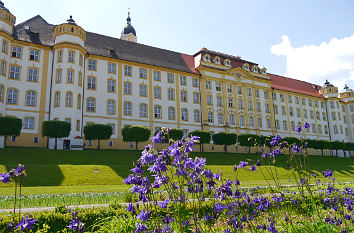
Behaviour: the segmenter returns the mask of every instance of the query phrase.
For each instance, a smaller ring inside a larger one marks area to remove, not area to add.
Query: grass
[[[44,193],[53,194],[93,192],[113,192],[126,191],[129,187],[123,184],[123,180],[129,174],[134,162],[139,158],[141,152],[134,151],[110,150],[60,151],[32,148],[7,148],[5,149],[0,149],[0,172],[9,171],[9,169],[14,168],[20,163],[25,165],[25,168],[28,174],[24,179],[24,186],[23,191],[24,195],[39,194]],[[323,157],[319,156],[310,156],[310,167],[313,173],[319,173],[328,168],[334,170],[334,174],[337,182],[348,182],[354,180],[354,158]],[[247,161],[253,165],[260,155],[211,153],[193,153],[192,156],[205,157],[209,168],[216,172],[221,170],[224,178],[235,179],[235,173],[232,166],[240,161]],[[247,168],[239,171],[238,176],[242,186],[261,186],[267,184],[259,170],[252,172]],[[275,165],[278,169],[280,180],[287,185],[289,174],[286,165],[285,160],[280,158]],[[13,194],[13,183],[5,184],[0,183],[0,195],[9,195]]]

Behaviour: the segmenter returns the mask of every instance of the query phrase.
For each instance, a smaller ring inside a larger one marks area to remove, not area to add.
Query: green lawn
[[[0,149],[0,173],[7,171],[12,168],[16,168],[19,163],[24,164],[28,174],[24,179],[24,194],[55,193],[92,192],[115,192],[124,191],[129,188],[123,184],[123,179],[128,176],[135,160],[140,156],[140,152],[133,151],[109,150],[61,151],[56,151],[44,149],[24,148],[8,148],[4,149]],[[334,170],[334,174],[337,182],[345,182],[354,181],[354,158],[323,157],[319,156],[310,156],[310,167],[312,171],[318,173],[328,168]],[[207,160],[208,167],[214,171],[221,171],[225,178],[235,179],[235,173],[232,166],[240,161],[247,161],[251,164],[255,162],[260,155],[211,153],[193,153],[193,156],[205,157]],[[239,171],[238,176],[243,186],[266,185],[266,182],[259,170],[252,172],[247,168]],[[286,184],[289,178],[289,173],[284,160],[280,159],[275,165],[278,169],[280,179]],[[13,183],[7,185],[0,183],[0,195],[5,195],[12,194],[13,187]]]

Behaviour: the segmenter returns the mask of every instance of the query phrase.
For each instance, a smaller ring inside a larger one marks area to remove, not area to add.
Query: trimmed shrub
[[[201,137],[199,139],[200,151],[203,152],[203,144],[207,144],[210,143],[211,136],[210,132],[209,132],[202,130],[196,130],[194,131],[189,133],[189,137],[193,136],[197,136]]]
[[[234,133],[225,132],[221,132],[213,135],[213,143],[217,145],[224,145],[224,152],[227,153],[227,146],[230,145],[236,144],[237,139],[237,135]]]
[[[60,138],[68,137],[70,133],[71,129],[71,124],[65,121],[49,120],[51,121],[44,121],[42,125],[42,134],[43,138],[45,136],[52,138],[55,138],[55,143],[54,148],[56,151],[57,147],[57,139]]]
[[[91,125],[86,125],[84,128],[84,135],[86,140],[97,140],[98,142],[97,150],[98,149],[100,149],[100,140],[106,140],[110,138],[113,132],[113,130],[111,126],[102,124],[89,124]]]
[[[123,142],[135,142],[136,148],[137,151],[138,149],[138,143],[140,142],[144,142],[149,140],[151,133],[150,129],[147,127],[139,125],[131,125],[133,126],[128,126],[123,128],[122,131]]]

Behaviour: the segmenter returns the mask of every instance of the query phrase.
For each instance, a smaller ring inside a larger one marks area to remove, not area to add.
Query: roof
[[[158,48],[134,42],[127,41],[111,37],[90,32],[87,32],[86,37],[85,47],[89,54],[113,58],[150,65],[160,67],[166,68],[189,73],[199,74],[199,72],[194,69],[194,56],[172,51]],[[41,45],[50,46],[54,46],[53,33],[55,25],[49,24],[39,15],[15,26],[14,33],[13,35],[15,39]],[[25,31],[24,26],[30,26],[30,31]]]
[[[301,94],[308,95],[321,98],[325,98],[323,96],[319,94],[318,89],[319,91],[322,87],[318,85],[312,84],[308,82],[303,81],[285,77],[273,74],[267,74],[270,76],[272,83],[272,88],[279,90],[287,91]]]

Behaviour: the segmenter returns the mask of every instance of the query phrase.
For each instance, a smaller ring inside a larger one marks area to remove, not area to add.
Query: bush
[[[213,143],[217,145],[224,145],[224,152],[227,153],[227,147],[228,145],[232,145],[236,144],[237,139],[237,135],[234,133],[225,132],[221,132],[213,135]]]
[[[190,133],[189,132],[189,137],[193,136],[197,136],[201,138],[199,138],[200,151],[203,152],[203,144],[207,144],[211,142],[210,141],[211,136],[210,132],[209,132],[202,130],[196,130],[194,131]]]
[[[138,143],[140,142],[144,142],[149,140],[151,133],[150,129],[147,127],[139,125],[131,125],[133,126],[128,126],[123,128],[122,131],[123,142],[135,142],[136,148],[137,151],[138,149]]]
[[[108,125],[100,124],[89,124],[91,125],[87,125],[84,127],[84,131],[85,139],[88,140],[96,140],[98,141],[98,145],[97,149],[100,149],[100,140],[106,140],[110,138],[113,132],[112,127]]]
[[[42,125],[42,134],[43,138],[45,136],[52,138],[55,138],[55,142],[54,149],[57,149],[57,139],[60,138],[68,137],[70,133],[71,129],[71,124],[67,122],[63,121],[51,120],[49,121],[44,121]]]
[[[13,117],[0,117],[0,135],[3,135],[4,137],[4,148],[6,145],[6,140],[7,136],[19,136],[21,132],[22,126],[22,119],[17,118]]]
[[[250,155],[251,151],[251,147],[253,146],[256,146],[259,142],[260,141],[260,137],[258,135],[252,134],[243,134],[238,136],[238,141],[241,146],[245,146],[248,147],[248,152]]]

